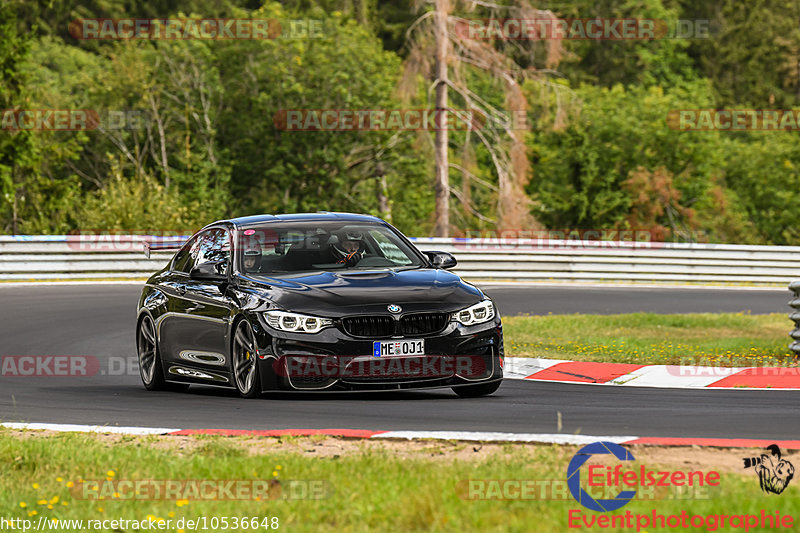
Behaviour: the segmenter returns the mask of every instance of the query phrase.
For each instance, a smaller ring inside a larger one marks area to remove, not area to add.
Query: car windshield
[[[392,229],[383,225],[359,222],[325,221],[301,221],[303,222],[268,223],[258,226],[249,226],[240,231],[238,251],[239,271],[250,274],[276,274],[321,271],[346,270],[405,269],[423,266],[424,262],[412,248]]]

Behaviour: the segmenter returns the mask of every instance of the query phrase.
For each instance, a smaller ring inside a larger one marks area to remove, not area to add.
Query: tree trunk
[[[389,202],[388,191],[388,184],[385,174],[378,177],[378,191],[377,195],[379,212],[381,218],[391,223],[392,221],[391,210],[391,206]]]
[[[165,129],[159,111],[152,93],[150,93],[149,97],[151,108],[155,118],[160,140],[161,162],[164,174],[164,183],[165,189],[169,190],[170,184],[169,171],[167,153]]]
[[[18,190],[15,188],[14,190],[12,208],[12,235],[17,235],[18,233]]]
[[[434,145],[435,151],[435,170],[436,178],[434,187],[435,195],[435,220],[434,237],[449,237],[449,188],[447,110],[448,100],[447,83],[448,77],[447,62],[449,39],[447,32],[447,20],[450,5],[448,0],[435,0],[436,74],[437,81],[435,97],[435,105],[437,120]]]
[[[530,177],[530,161],[528,156],[523,134],[512,127],[507,133],[510,138],[511,143],[508,150],[510,165],[507,171],[498,169],[499,200],[498,205],[498,227],[505,230],[521,230],[542,229],[530,212],[530,201],[525,189]],[[506,106],[514,113],[526,113],[528,106],[527,101],[521,88],[517,83],[511,83],[506,85]]]

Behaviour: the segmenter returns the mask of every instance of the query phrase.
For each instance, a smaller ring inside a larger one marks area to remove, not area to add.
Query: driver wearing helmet
[[[332,252],[338,263],[342,263],[348,266],[354,266],[364,257],[366,250],[363,240],[363,235],[359,232],[347,231],[340,236],[339,241],[331,245]]]
[[[244,253],[243,264],[245,272],[254,273],[259,271],[261,256],[261,252],[258,248],[250,248],[246,249]]]

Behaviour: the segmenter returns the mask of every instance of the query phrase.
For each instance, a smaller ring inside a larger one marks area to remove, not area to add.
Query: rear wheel
[[[252,328],[246,320],[241,320],[236,327],[233,343],[232,359],[234,380],[237,390],[243,398],[255,398],[261,396],[261,388],[258,365],[257,345]]]
[[[137,338],[138,359],[141,379],[144,385],[147,390],[163,390],[167,387],[164,378],[163,370],[159,356],[154,323],[150,316],[146,315],[140,322],[138,327]]]
[[[459,397],[468,398],[480,397],[489,395],[495,392],[500,387],[501,379],[493,382],[483,384],[452,387],[452,389]]]
[[[154,322],[149,315],[145,315],[145,317],[140,321],[137,333],[137,341],[138,359],[141,379],[146,389],[151,391],[160,390],[185,391],[190,387],[186,384],[178,384],[166,382],[161,362],[155,330]]]

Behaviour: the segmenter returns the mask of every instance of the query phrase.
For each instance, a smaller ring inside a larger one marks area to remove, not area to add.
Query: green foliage
[[[206,211],[201,201],[188,202],[178,194],[176,189],[168,190],[153,178],[145,174],[135,179],[126,178],[119,165],[112,161],[112,177],[105,187],[86,196],[76,215],[80,228],[95,230],[179,230],[198,229],[209,222],[202,213]]]
[[[722,106],[754,106],[758,108],[789,108],[797,106],[800,95],[800,27],[797,22],[800,17],[800,4],[794,1],[780,0],[756,0],[748,2],[741,2],[734,0],[720,0],[716,2],[700,2],[681,0],[685,18],[702,18],[711,21],[712,38],[692,40],[690,53],[697,58],[698,71],[713,81],[717,103]]]
[[[277,517],[276,529],[250,526],[230,529],[314,533],[325,531],[369,532],[382,531],[513,533],[533,531],[553,532],[570,530],[569,510],[580,508],[565,487],[565,471],[578,446],[417,441],[412,443],[308,438],[196,437],[138,437],[72,433],[16,432],[0,428],[0,459],[6,467],[0,481],[0,512],[5,519],[27,518],[34,522],[39,518],[99,522],[111,519],[145,521],[150,517],[167,531],[175,530],[177,520],[227,520],[232,526],[234,517],[257,517],[257,522]],[[758,476],[741,468],[742,449],[708,451],[705,456],[641,447],[636,448],[634,469],[681,471],[704,460],[722,473],[719,487],[703,487],[702,497],[653,498],[652,491],[626,505],[625,511],[637,515],[717,515],[730,512],[756,516],[779,505],[781,516],[797,516],[799,506],[791,485],[780,501],[758,489]],[[276,497],[206,500],[151,499],[126,494],[101,501],[78,493],[99,482],[105,489],[107,478],[130,482],[156,480],[188,480],[181,487],[197,486],[191,481],[208,480],[212,488],[229,480],[278,482],[282,491],[267,493]],[[564,433],[579,429],[582,418],[566,415]],[[469,494],[468,479],[477,481],[479,496]],[[516,488],[497,480],[518,480]],[[585,520],[605,516],[586,512]]]
[[[625,39],[621,40],[571,40],[566,42],[566,50],[571,54],[559,68],[575,84],[582,82],[611,87],[617,84],[628,84],[669,86],[699,77],[688,52],[691,40],[672,38],[660,38],[652,40]],[[665,22],[668,32],[675,32],[682,14],[677,8],[668,8],[664,0],[581,0],[557,9],[557,13],[561,18],[576,19],[602,18],[611,19],[642,19]]]
[[[0,130],[0,208],[3,230],[16,232],[29,209],[31,197],[25,186],[37,181],[41,160],[35,137],[29,131],[23,131],[10,133]],[[7,2],[0,4],[0,71],[0,110],[17,108],[25,99],[25,69],[21,66],[31,44],[30,36],[18,31],[17,10],[20,4]]]
[[[421,235],[430,232],[433,220],[433,156],[428,133],[381,131],[287,131],[281,127],[281,112],[290,109],[397,109],[430,106],[428,85],[420,79],[409,105],[397,96],[408,29],[417,16],[408,2],[365,0],[155,0],[144,2],[121,0],[24,2],[13,0],[0,4],[0,109],[95,109],[102,119],[98,129],[74,132],[0,131],[0,232],[64,233],[79,227],[170,230],[198,226],[216,218],[266,212],[345,210],[383,215],[405,232]],[[566,41],[556,71],[524,86],[531,128],[524,133],[534,175],[527,188],[538,222],[549,228],[645,228],[664,238],[754,243],[795,244],[799,235],[794,223],[800,212],[792,198],[798,188],[800,156],[795,133],[680,132],[668,126],[667,115],[672,110],[726,107],[789,108],[798,105],[800,32],[796,3],[779,0],[700,2],[684,0],[580,1],[552,6],[533,4],[565,18],[644,18],[664,20],[672,30],[680,19],[709,19],[711,36],[698,39]],[[323,20],[323,36],[311,39],[146,41],[78,41],[68,32],[68,21],[82,17],[221,17]],[[465,132],[452,131],[450,152],[453,224],[462,229],[491,228],[497,215],[497,180],[490,153]],[[507,108],[502,83],[469,67],[460,74],[474,95],[497,109]],[[491,45],[526,68],[553,68],[542,45],[499,40]],[[109,113],[121,111],[142,121],[117,128],[108,121]],[[464,108],[468,102],[452,91],[451,107]],[[464,17],[483,17],[488,8],[476,6]]]
[[[798,366],[797,358],[786,348],[786,314],[754,315],[738,313],[690,314],[661,315],[652,313],[633,313],[612,315],[560,315],[504,317],[503,322],[507,355],[586,361],[643,364],[666,364],[723,367],[774,366]],[[575,331],[581,331],[580,337],[576,339]]]
[[[528,190],[537,203],[536,214],[550,228],[617,228],[630,227],[664,233],[655,237],[717,239],[747,234],[752,238],[747,221],[741,216],[743,208],[735,195],[720,197],[717,187],[725,182],[728,167],[733,166],[726,156],[734,147],[732,141],[717,132],[688,132],[666,127],[667,115],[673,110],[710,107],[713,101],[706,82],[686,82],[671,89],[616,86],[610,89],[584,85],[575,92],[583,103],[563,130],[544,129],[533,138],[532,147],[536,163],[534,178]],[[643,200],[636,199],[643,193],[647,195]],[[643,203],[650,216],[642,211]]]
[[[797,222],[799,214],[795,195],[800,188],[800,149],[796,132],[759,132],[731,138],[727,151],[726,174],[726,183],[745,208],[747,217],[751,221],[758,235],[755,239],[746,235],[736,235],[736,239],[782,245],[797,245],[800,235]]]
[[[282,111],[291,110],[341,109],[346,110],[397,108],[392,96],[401,63],[396,55],[383,51],[377,39],[362,26],[335,15],[324,18],[325,36],[316,39],[222,44],[218,50],[219,66],[226,99],[220,131],[231,147],[234,196],[239,198],[245,212],[341,210],[377,213],[376,180],[385,174],[393,189],[403,189],[411,182],[418,182],[423,168],[415,159],[407,133],[392,150],[385,150],[393,132],[309,131],[285,131],[281,126]],[[280,16],[284,13],[277,4],[267,4],[256,14],[263,17]]]

